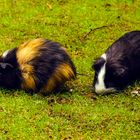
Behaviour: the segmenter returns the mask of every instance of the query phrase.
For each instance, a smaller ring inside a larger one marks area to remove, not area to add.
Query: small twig
[[[90,74],[85,74],[77,72],[76,74],[79,75],[88,77],[92,77],[91,76]]]
[[[82,36],[80,40],[81,40],[82,43],[87,37],[88,36],[93,32],[95,32],[97,30],[105,28],[112,26],[113,25],[106,25],[104,26],[99,27],[92,29],[89,30],[91,31],[87,32],[83,37]]]

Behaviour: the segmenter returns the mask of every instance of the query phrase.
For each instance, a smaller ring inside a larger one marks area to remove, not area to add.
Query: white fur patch
[[[3,58],[5,58],[9,52],[9,50],[6,50],[2,55]]]
[[[101,93],[105,91],[106,89],[105,85],[104,80],[106,69],[105,70],[106,65],[106,61],[100,70],[98,76],[98,80],[97,78],[98,82],[98,83],[95,84],[95,92],[97,93]]]
[[[103,66],[101,68],[98,75],[98,79],[97,79],[98,81],[99,82],[95,84],[95,92],[100,94],[111,93],[109,92],[114,92],[117,90],[113,88],[106,88],[104,81],[105,79],[106,67],[106,63],[107,57],[105,53],[101,56],[105,61],[105,62]]]
[[[107,58],[107,57],[105,53],[101,56],[106,62]]]

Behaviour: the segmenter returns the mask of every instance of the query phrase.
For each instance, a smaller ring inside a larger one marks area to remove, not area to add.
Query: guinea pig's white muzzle
[[[112,93],[118,91],[114,88],[96,88],[96,85],[95,87],[95,91],[96,93],[101,95],[109,93]]]
[[[116,89],[112,87],[108,88],[107,89],[104,82],[106,70],[106,63],[104,63],[104,64],[101,68],[98,74],[97,80],[95,86],[95,92],[98,94],[102,94],[111,93],[117,91]],[[104,55],[106,54],[102,55],[102,56],[106,61],[106,55]]]

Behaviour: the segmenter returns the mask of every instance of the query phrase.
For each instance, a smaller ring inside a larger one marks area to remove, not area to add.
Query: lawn
[[[71,92],[64,92],[60,94],[52,94],[45,97],[41,96],[39,93],[32,95],[21,90],[12,90],[0,89],[0,140],[95,140],[136,140],[140,139],[140,97],[132,92],[134,90],[139,89],[140,85],[139,82],[122,92],[104,96],[96,96],[92,87],[94,72],[91,68],[93,61],[98,57],[118,38],[126,32],[140,29],[140,0],[0,0],[0,26],[1,30],[0,39],[0,52],[2,53],[6,50],[17,46],[26,40],[39,37],[45,38],[59,42],[65,46],[77,68],[77,72],[85,75],[77,75],[77,79],[68,83],[69,87],[72,89]]]

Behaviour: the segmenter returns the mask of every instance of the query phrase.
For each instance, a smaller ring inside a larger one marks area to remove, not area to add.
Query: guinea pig
[[[140,31],[133,31],[125,34],[116,41],[106,50],[104,54],[102,54],[100,58],[98,58],[92,66],[92,67],[95,71],[94,79],[93,81],[93,85],[95,89],[95,92],[99,94],[104,94],[112,92],[121,91],[127,87],[127,86],[132,84],[135,81],[140,79]]]
[[[22,44],[18,47],[14,48],[3,53],[3,54],[0,58],[0,87],[2,87],[10,89],[22,89],[26,91],[38,92],[45,93],[49,93],[57,91],[63,86],[66,81],[73,79],[76,77],[76,69],[70,57],[66,51],[66,49],[62,47],[59,43],[44,39],[40,38],[38,38],[26,42]]]

